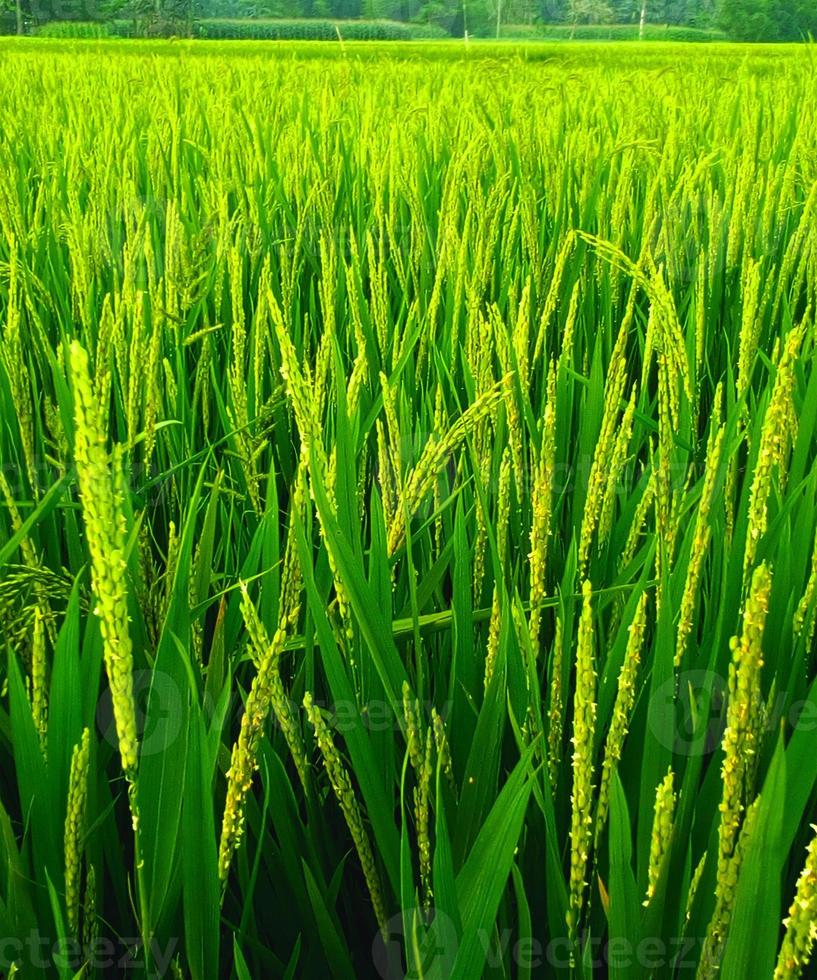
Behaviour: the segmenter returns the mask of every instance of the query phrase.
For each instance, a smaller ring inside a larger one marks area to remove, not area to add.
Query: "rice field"
[[[805,976],[817,927],[817,708],[815,624],[817,617],[817,77],[812,47],[274,44],[6,41],[0,44],[0,967],[3,977],[359,978],[792,978]]]

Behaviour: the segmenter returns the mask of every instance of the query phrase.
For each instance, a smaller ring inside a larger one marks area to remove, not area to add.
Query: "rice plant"
[[[0,760],[0,969],[6,976],[359,977],[793,978],[807,975],[817,924],[817,669],[817,353],[817,84],[811,48],[637,47],[282,46],[22,40],[0,45]]]

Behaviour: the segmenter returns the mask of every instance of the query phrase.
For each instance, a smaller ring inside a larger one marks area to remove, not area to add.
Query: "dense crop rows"
[[[63,46],[26,42],[0,47],[0,682],[0,957],[24,976],[140,973],[194,977],[671,977],[799,977],[817,915],[817,849],[811,828],[817,772],[817,693],[815,675],[817,432],[817,82],[809,50],[543,48],[535,61],[487,47],[465,60],[456,46],[406,60],[406,50],[138,45]]]

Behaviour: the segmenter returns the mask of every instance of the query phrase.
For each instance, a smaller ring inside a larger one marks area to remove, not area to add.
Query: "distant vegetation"
[[[402,41],[444,39],[451,36],[441,27],[434,24],[387,21],[310,19],[216,18],[193,21],[189,32],[193,37],[213,40]],[[615,40],[639,40],[640,34],[638,25],[601,24],[597,25],[532,24],[528,25],[507,25],[502,32],[502,38],[509,41],[562,40],[598,41]],[[49,38],[78,39],[97,39],[115,37],[138,38],[144,33],[143,26],[136,20],[113,20],[108,22],[66,21],[51,21],[35,28],[37,36]],[[723,40],[727,37],[722,31],[688,27],[683,25],[657,25],[647,24],[641,39],[649,41],[706,41]]]
[[[222,19],[194,20],[186,32],[194,37],[215,40],[230,40],[371,41],[406,41],[449,37],[443,29],[432,25],[403,23],[395,21],[335,21],[327,19]],[[36,34],[40,37],[74,39],[96,39],[110,37],[139,37],[149,32],[150,28],[138,20],[113,20],[108,22],[66,21],[52,21],[36,28]]]
[[[313,40],[342,37],[351,40],[396,40],[453,36],[528,38],[706,40],[721,37],[751,41],[799,40],[817,32],[817,5],[811,0],[0,0],[0,33],[44,33],[50,36],[93,37],[110,34],[147,36],[162,35],[197,36],[212,38],[287,39]],[[54,28],[55,23],[73,26]]]

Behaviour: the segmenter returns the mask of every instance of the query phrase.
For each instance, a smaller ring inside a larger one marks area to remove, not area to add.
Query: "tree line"
[[[731,39],[753,41],[785,41],[817,36],[817,0],[0,0],[0,14],[14,22],[22,34],[28,25],[59,21],[104,21],[119,18],[168,23],[217,18],[315,18],[385,20],[436,26],[452,36],[492,34],[503,25],[571,24],[674,25],[723,30]]]

